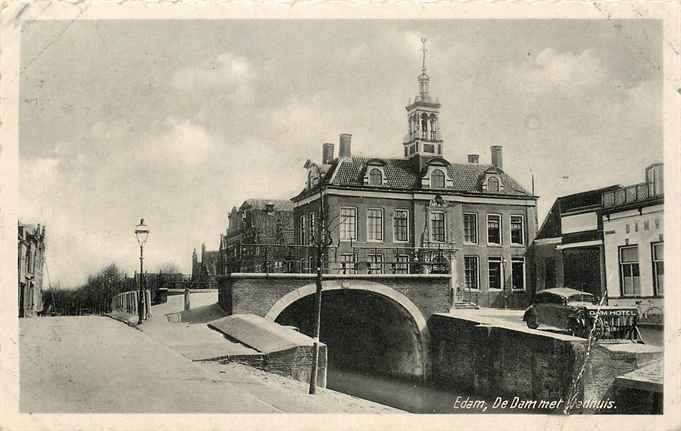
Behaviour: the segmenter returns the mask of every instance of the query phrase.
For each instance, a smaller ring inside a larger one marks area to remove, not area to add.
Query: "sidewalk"
[[[144,334],[177,352],[223,381],[228,382],[233,386],[235,392],[249,394],[266,404],[282,412],[293,413],[404,413],[403,411],[331,390],[318,388],[316,395],[308,395],[309,385],[304,383],[262,371],[248,366],[235,363],[223,363],[211,360],[235,355],[258,354],[258,352],[239,343],[229,341],[218,332],[209,328],[206,323],[207,319],[214,320],[228,315],[217,306],[217,292],[194,292],[191,296],[191,311],[183,312],[184,299],[182,295],[169,296],[167,303],[152,307],[152,317],[140,327]],[[176,322],[179,313],[183,321]]]

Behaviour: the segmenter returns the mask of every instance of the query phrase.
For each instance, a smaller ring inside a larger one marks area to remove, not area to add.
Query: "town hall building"
[[[444,155],[448,143],[440,133],[440,103],[430,95],[430,79],[426,69],[426,51],[424,46],[421,72],[418,76],[418,96],[406,106],[407,132],[402,142],[403,158],[361,157],[352,155],[352,135],[340,134],[338,157],[334,153],[334,144],[323,143],[321,163],[306,162],[307,175],[304,190],[291,199],[294,205],[295,241],[299,246],[310,246],[323,237],[320,204],[323,204],[325,229],[330,237],[324,258],[324,271],[336,273],[451,273],[456,279],[458,300],[494,307],[524,307],[528,302],[534,277],[527,249],[537,232],[536,198],[503,170],[502,146],[492,146],[490,164],[481,163],[478,155],[470,154],[465,163],[447,160]],[[316,268],[316,259],[311,255],[302,259],[299,267],[310,272]]]

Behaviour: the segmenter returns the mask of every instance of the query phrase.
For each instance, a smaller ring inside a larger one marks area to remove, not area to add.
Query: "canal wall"
[[[618,376],[636,369],[662,356],[662,348],[637,344],[595,344],[583,369],[588,340],[558,333],[526,329],[519,326],[470,317],[435,314],[428,321],[431,334],[432,379],[440,385],[460,391],[466,391],[491,397],[518,397],[523,400],[551,401],[568,400],[571,394],[573,383],[582,372],[576,387],[575,400],[582,404],[586,401],[596,403],[595,407],[584,407],[575,409],[587,413],[601,412],[613,414],[617,407],[613,401],[611,411],[599,410],[597,402],[615,400],[615,381]]]

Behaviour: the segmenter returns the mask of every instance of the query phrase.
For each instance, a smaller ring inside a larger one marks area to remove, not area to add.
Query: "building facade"
[[[589,292],[599,298],[606,295],[608,303],[620,305],[637,305],[647,320],[661,319],[663,313],[664,279],[664,210],[663,165],[659,163],[646,167],[645,182],[625,187],[617,185],[561,197],[556,200],[537,234],[533,249],[536,264],[537,290],[556,287],[568,287]]]
[[[662,323],[664,304],[664,198],[663,165],[659,163],[647,167],[644,182],[603,193],[603,208],[601,212],[605,255],[605,275],[608,297],[610,304],[637,305],[644,315],[642,320],[654,323]]]
[[[231,272],[294,272],[285,256],[290,253],[286,246],[293,244],[294,233],[293,204],[288,200],[247,199],[238,209],[234,206],[228,215],[228,224],[225,234],[221,239],[220,250],[224,260],[224,264],[229,267],[224,269]]]
[[[560,197],[556,199],[540,228],[533,244],[533,252],[536,269],[536,289],[541,290],[559,287],[567,287],[589,292],[599,299],[605,292],[604,266],[605,258],[602,234],[603,228],[600,212],[602,208],[602,193],[615,190],[620,186],[616,185]]]
[[[43,272],[45,260],[46,242],[45,227],[40,225],[25,224],[19,223],[18,226],[18,313],[19,317],[28,317],[36,315],[42,311],[43,307],[42,288],[43,290]]]
[[[407,133],[402,143],[403,158],[353,157],[350,134],[340,134],[338,158],[334,155],[333,143],[322,144],[322,163],[306,162],[307,175],[304,190],[294,197],[295,240],[298,247],[313,246],[324,238],[324,270],[330,272],[407,273],[450,272],[456,281],[458,300],[496,307],[521,307],[527,304],[534,278],[528,250],[537,230],[536,198],[503,170],[502,146],[492,146],[490,164],[480,163],[478,154],[470,154],[465,163],[453,163],[444,157],[446,143],[440,133],[440,103],[430,96],[430,78],[425,70],[425,49],[422,70],[418,78],[418,96],[406,106]],[[316,268],[315,253],[302,257],[299,267],[306,273]]]
[[[212,289],[217,287],[216,276],[218,272],[220,254],[220,250],[211,251],[207,251],[205,244],[202,244],[200,255],[198,255],[196,249],[193,250],[192,255],[192,263],[191,284],[192,288],[208,288]]]

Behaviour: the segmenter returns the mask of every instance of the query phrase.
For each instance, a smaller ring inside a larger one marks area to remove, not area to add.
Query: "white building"
[[[605,264],[605,282],[610,304],[637,305],[644,314],[643,319],[654,321],[662,317],[664,304],[664,213],[663,164],[650,165],[646,170],[646,182],[604,192],[601,211]]]

